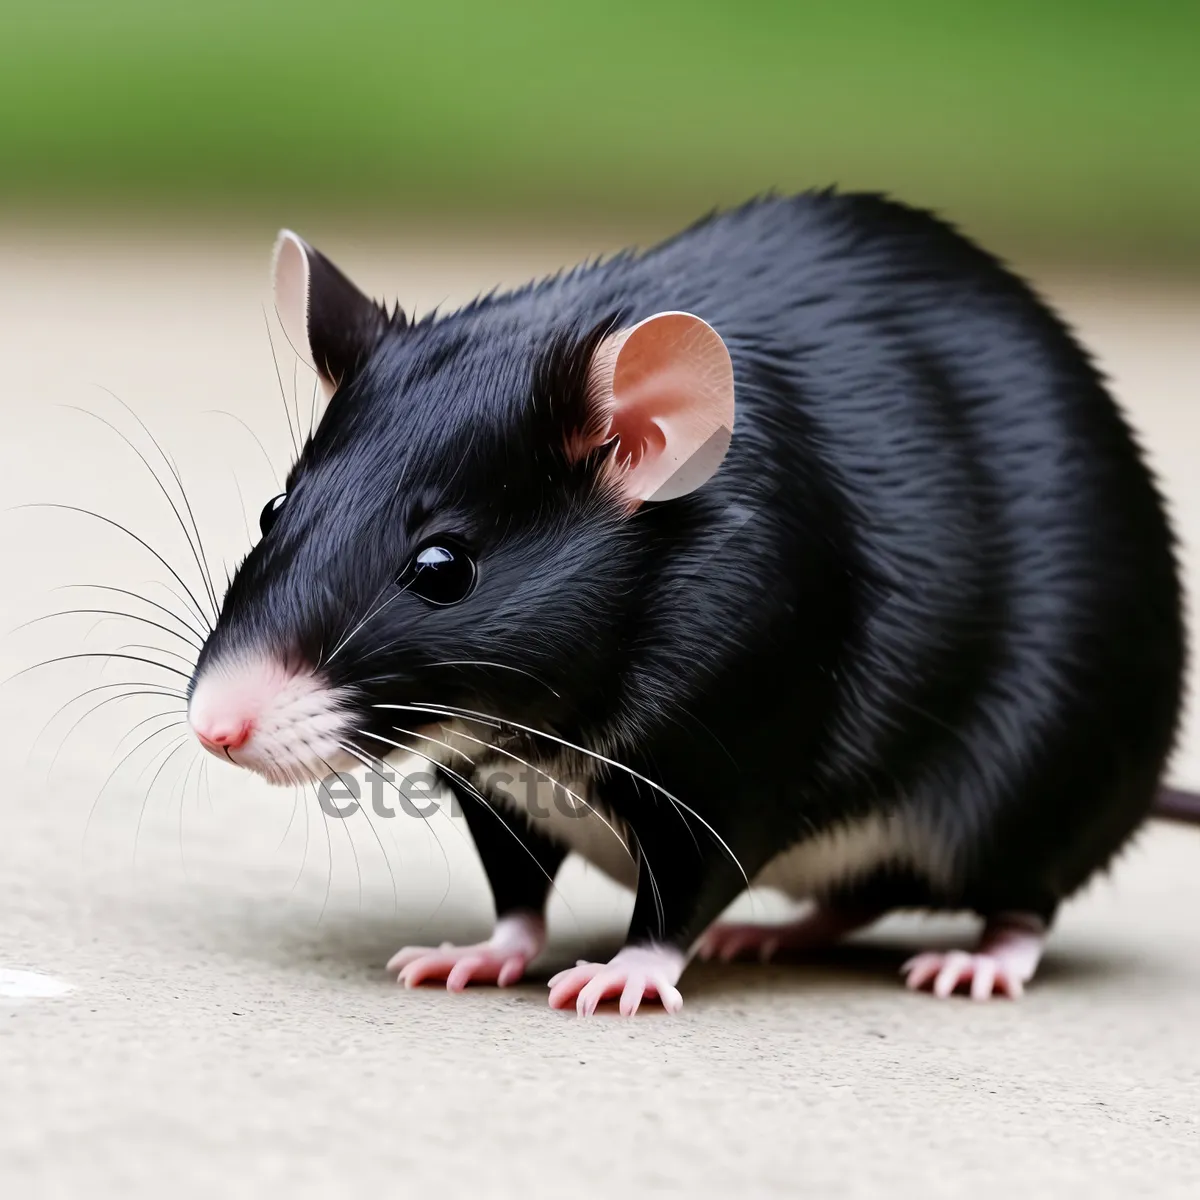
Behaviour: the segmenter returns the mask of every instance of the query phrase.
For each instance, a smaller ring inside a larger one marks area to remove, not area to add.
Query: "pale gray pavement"
[[[896,921],[813,966],[697,968],[685,976],[682,1014],[582,1021],[548,1010],[541,981],[506,992],[398,991],[381,966],[402,942],[484,932],[489,915],[485,887],[456,821],[355,820],[327,830],[311,801],[293,815],[292,797],[213,764],[203,788],[185,749],[166,767],[149,799],[145,751],[96,798],[130,726],[157,710],[153,699],[110,705],[79,726],[46,776],[78,703],[29,751],[53,709],[87,686],[150,674],[76,662],[25,675],[0,689],[9,767],[0,794],[0,968],[40,972],[74,987],[61,999],[0,1000],[0,1196],[638,1195],[647,1192],[837,1196],[1197,1196],[1200,1184],[1200,831],[1152,827],[1110,877],[1065,911],[1042,975],[1023,1003],[938,1002],[902,991],[895,973],[904,951],[927,937],[966,936],[968,924]],[[0,506],[43,500],[91,506],[132,525],[186,570],[186,549],[150,479],[108,428],[62,405],[80,405],[139,432],[101,384],[133,405],[179,460],[213,556],[233,559],[246,545],[235,470],[252,522],[275,486],[251,437],[214,407],[246,418],[281,465],[289,444],[262,315],[272,228],[257,237],[40,231],[0,229],[0,358],[4,365]],[[1200,567],[1200,290],[1121,280],[1046,280],[1110,370],[1164,477],[1187,544],[1192,579]],[[109,529],[64,512],[2,513],[3,629],[63,606],[123,607],[122,596],[50,591],[63,582],[101,582],[137,590],[166,573]],[[475,245],[447,234],[384,244],[330,230],[304,230],[374,291],[423,309],[603,248],[583,238]],[[630,901],[572,865],[554,902],[555,962],[614,939]],[[0,640],[2,675],[45,656],[163,638],[83,616],[34,626]],[[1200,785],[1200,727],[1192,719],[1174,777]],[[279,355],[289,391],[293,357]]]

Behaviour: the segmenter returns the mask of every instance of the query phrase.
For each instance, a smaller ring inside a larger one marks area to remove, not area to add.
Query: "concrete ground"
[[[215,762],[202,771],[188,742],[171,758],[178,701],[149,695],[107,704],[67,732],[109,690],[90,693],[43,726],[74,695],[119,680],[178,680],[149,666],[76,659],[22,675],[0,687],[9,766],[0,796],[0,1196],[185,1196],[799,1194],[818,1196],[1195,1196],[1200,1162],[1200,829],[1149,827],[1113,874],[1064,911],[1041,976],[1022,1003],[939,1002],[903,991],[896,973],[906,949],[970,934],[969,923],[895,920],[809,966],[694,968],[685,976],[682,1014],[584,1020],[549,1011],[540,978],[505,992],[398,991],[381,966],[403,942],[480,934],[488,927],[488,897],[458,819],[336,820]],[[218,236],[0,227],[0,359],[4,365],[0,508],[40,501],[92,507],[131,526],[195,581],[178,528],[138,459],[91,411],[147,445],[134,419],[107,390],[129,403],[177,458],[212,558],[237,558],[258,510],[277,489],[260,448],[227,410],[253,426],[281,475],[289,442],[262,314],[272,231]],[[1193,586],[1200,562],[1200,289],[1142,280],[1043,279],[1100,355],[1162,472],[1185,543]],[[4,630],[61,608],[137,606],[118,592],[52,590],[79,582],[128,588],[176,608],[165,569],[109,526],[63,509],[0,512]],[[434,234],[382,245],[333,229],[304,231],[374,291],[419,308],[523,277],[608,245],[570,237],[490,243]],[[89,614],[40,622],[0,639],[0,675],[54,655],[147,642],[187,651],[154,629]],[[630,900],[572,863],[552,909],[555,963],[614,943]],[[1200,726],[1191,719],[1174,778],[1200,785]],[[292,356],[280,351],[281,378],[292,393]],[[121,753],[152,736],[113,776]]]

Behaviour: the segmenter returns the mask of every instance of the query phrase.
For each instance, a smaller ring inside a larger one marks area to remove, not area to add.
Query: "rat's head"
[[[733,421],[733,369],[721,337],[699,317],[663,312],[629,326],[617,312],[602,322],[535,335],[519,306],[503,299],[415,325],[370,300],[319,253],[286,231],[275,249],[276,308],[288,339],[317,374],[327,406],[278,495],[261,512],[262,535],[236,573],[191,681],[188,716],[205,747],[278,783],[317,778],[420,743],[416,735],[461,709],[480,718],[473,731],[486,741],[492,718],[544,729],[603,719],[620,686],[623,627],[656,551],[641,531],[641,506],[679,497],[707,480],[723,459]]]

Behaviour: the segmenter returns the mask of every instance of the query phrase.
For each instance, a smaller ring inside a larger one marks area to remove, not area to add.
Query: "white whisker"
[[[718,832],[698,813],[660,785],[626,765],[597,752],[575,744],[556,735],[514,722],[492,717],[469,710],[425,703],[414,705],[403,705],[382,703],[372,706],[379,709],[396,709],[408,711],[425,712],[471,720],[479,720],[489,723],[495,720],[536,737],[542,737],[627,773],[631,777],[644,783],[665,797],[682,811],[694,817],[710,834],[728,856],[741,875],[747,888],[751,887],[749,877],[735,854]]]
[[[448,660],[429,663],[429,667],[474,666],[507,670],[524,675],[548,690],[557,698],[561,699],[560,694],[537,676],[527,670],[507,664],[485,660]]]
[[[488,812],[492,813],[507,831],[528,855],[548,881],[550,887],[557,892],[553,877],[538,861],[536,857],[504,819],[502,814],[484,797],[472,783],[463,776],[419,751],[410,747],[364,730],[359,730],[360,735],[367,736],[422,759],[451,778],[469,791],[484,807]]]
[[[547,772],[512,752],[484,741],[460,730],[455,732],[455,736],[467,738],[492,751],[505,756],[534,771],[560,789],[573,800],[588,810],[609,829],[631,861],[635,861],[627,843],[620,833],[604,816],[600,811],[585,798],[575,793]],[[410,731],[395,727],[398,732],[411,734]],[[646,869],[650,870],[649,862]]]

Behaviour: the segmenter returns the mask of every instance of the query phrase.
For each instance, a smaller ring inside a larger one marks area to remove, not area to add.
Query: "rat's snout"
[[[262,775],[273,783],[292,783],[319,778],[354,761],[347,747],[354,733],[349,724],[345,691],[333,688],[310,670],[289,668],[271,659],[234,657],[206,664],[197,676],[188,709],[188,721],[199,742],[211,753]]]
[[[238,719],[222,719],[219,715],[206,719],[191,717],[193,729],[203,746],[214,753],[221,754],[228,749],[236,749],[242,746],[249,740],[254,728],[254,722],[252,718]]]
[[[278,694],[285,682],[280,672],[267,669],[265,664],[242,663],[240,669],[230,670],[219,665],[204,671],[197,681],[188,709],[188,719],[193,731],[206,750],[225,758],[228,751],[241,749],[250,742],[263,709],[271,705],[272,694]]]

